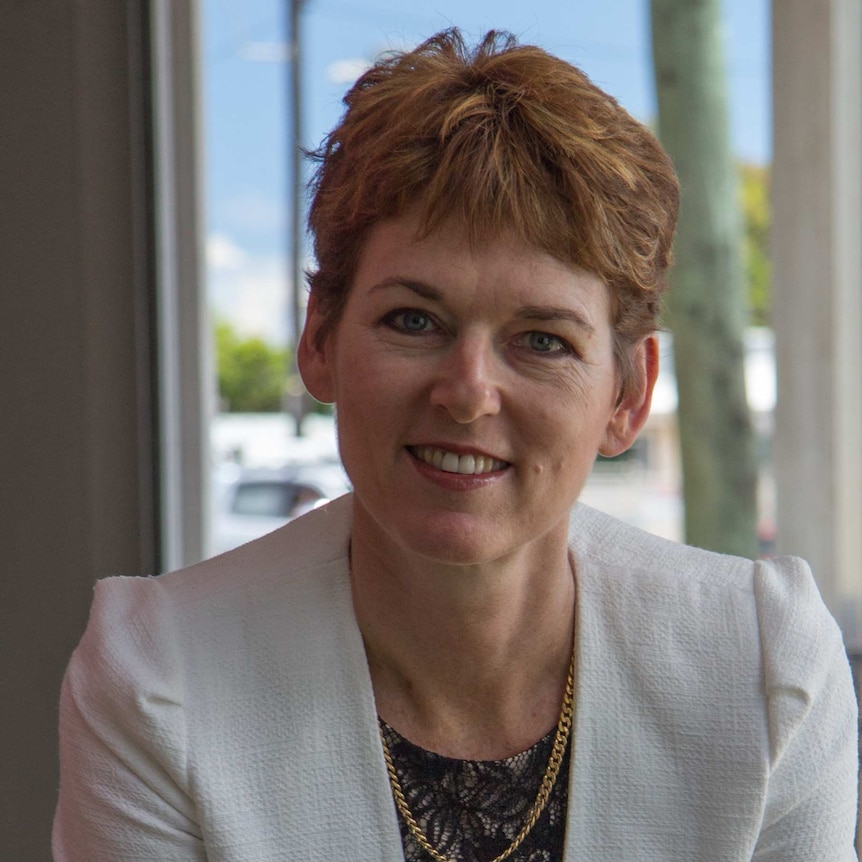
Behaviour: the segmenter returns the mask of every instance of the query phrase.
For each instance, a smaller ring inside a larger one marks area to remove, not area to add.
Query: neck
[[[472,759],[498,759],[523,751],[552,729],[558,721],[573,644],[575,584],[563,530],[508,559],[473,565],[457,565],[419,558],[385,542],[372,530],[355,528],[351,551],[353,601],[365,643],[378,711],[384,720],[414,743],[448,756]]]

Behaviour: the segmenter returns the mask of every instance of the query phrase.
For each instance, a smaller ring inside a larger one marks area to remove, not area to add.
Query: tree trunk
[[[749,557],[757,555],[756,516],[756,467],[753,432],[745,394],[743,333],[746,317],[740,249],[740,217],[736,191],[736,177],[730,150],[719,0],[651,0],[652,37],[660,139],[676,165],[682,188],[680,220],[675,247],[676,263],[672,272],[668,311],[673,340],[679,399],[678,415],[681,441],[686,542],[699,546]]]

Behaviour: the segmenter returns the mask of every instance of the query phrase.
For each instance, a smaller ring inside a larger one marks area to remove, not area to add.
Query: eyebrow
[[[570,322],[583,329],[591,335],[595,334],[595,328],[585,315],[578,310],[566,307],[548,306],[524,306],[518,309],[518,315],[526,319],[540,321],[553,321],[560,320]]]
[[[528,305],[517,308],[517,316],[523,319],[541,322],[558,321],[564,321],[572,323],[592,336],[596,331],[594,326],[583,313],[576,309],[568,307],[536,305]],[[418,296],[429,301],[444,302],[444,295],[442,291],[426,283],[411,278],[391,277],[378,282],[371,288],[371,292],[397,287],[405,288],[413,292]]]
[[[443,292],[432,286],[417,280],[409,278],[404,278],[395,276],[385,279],[373,285],[369,292],[373,293],[379,290],[397,287],[402,287],[412,291],[422,298],[435,301],[443,301]]]

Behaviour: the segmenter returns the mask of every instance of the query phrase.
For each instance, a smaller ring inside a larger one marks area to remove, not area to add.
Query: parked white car
[[[213,515],[211,529],[211,549],[213,554],[224,552],[268,533],[304,513],[350,491],[348,479],[340,463],[327,461],[290,465],[279,468],[245,468],[235,464],[225,464],[218,469],[213,485]]]

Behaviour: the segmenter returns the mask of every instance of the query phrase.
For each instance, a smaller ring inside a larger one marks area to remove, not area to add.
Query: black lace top
[[[553,744],[555,729],[528,750],[512,757],[495,761],[476,761],[452,759],[425,750],[411,743],[382,721],[381,726],[409,808],[430,843],[439,853],[458,862],[488,862],[506,850],[523,825],[536,798]],[[571,738],[557,780],[544,811],[522,844],[508,859],[512,862],[562,862],[564,845]],[[406,862],[433,862],[432,858],[416,841],[399,814],[399,820]]]

